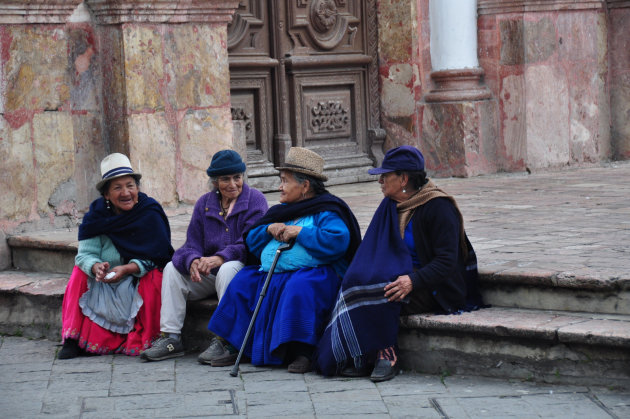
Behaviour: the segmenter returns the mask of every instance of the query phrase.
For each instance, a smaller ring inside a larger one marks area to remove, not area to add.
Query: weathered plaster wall
[[[613,158],[622,160],[630,159],[630,1],[618,1],[610,3],[619,7],[609,8],[609,43],[610,65],[610,98],[611,120],[611,139],[613,150]]]
[[[108,153],[117,151],[128,154],[135,169],[143,174],[142,189],[167,206],[175,206],[182,202],[193,203],[207,188],[206,170],[211,154],[233,145],[230,107],[226,25],[238,4],[238,0],[206,0],[193,4],[186,0],[159,1],[160,8],[153,7],[158,0],[119,0],[115,3],[99,0],[46,0],[18,3],[0,0],[11,5],[0,13],[0,159],[3,163],[0,177],[0,270],[11,265],[5,236],[20,232],[76,225],[82,213],[98,194],[94,186],[100,178],[100,161]]]
[[[485,69],[487,84],[499,100],[499,115],[500,127],[497,141],[500,152],[498,160],[500,168],[510,171],[532,168],[546,168],[597,162],[611,158],[610,111],[607,80],[608,76],[608,25],[605,7],[591,7],[579,10],[536,10],[519,13],[508,13],[500,10],[487,14],[481,14],[478,20],[480,65]]]
[[[112,150],[128,153],[134,167],[143,173],[142,189],[168,207],[182,202],[193,203],[207,187],[206,169],[211,155],[232,145],[232,128],[229,92],[229,72],[226,46],[227,36],[226,26],[193,24],[179,25],[127,23],[121,26],[105,27],[103,39],[111,46],[110,39],[123,46],[124,54],[105,76],[105,84],[109,91],[107,97],[118,98],[107,104],[107,129],[114,140]],[[108,52],[107,57],[116,55],[116,51]]]
[[[104,150],[100,129],[100,74],[94,50],[94,36],[91,26],[69,24],[64,26],[58,25],[0,25],[2,69],[2,93],[0,123],[0,158],[3,162],[3,169],[0,175],[0,222],[3,230],[27,220],[34,221],[40,218],[52,218],[56,215],[76,215],[78,209],[84,208],[93,196],[92,189],[96,179],[92,162],[98,160]]]
[[[424,17],[428,23],[428,7],[423,11],[418,11],[417,6],[421,3],[414,0],[383,0],[378,2],[379,42],[379,69],[381,88],[381,105],[382,125],[387,133],[384,149],[388,149],[401,144],[410,144],[417,145],[417,140],[421,132],[421,117],[418,113],[416,103],[422,93],[422,85],[421,74],[424,61],[420,58],[423,53],[429,58],[429,47],[427,42],[422,48],[416,33],[419,23],[420,16],[424,13]]]

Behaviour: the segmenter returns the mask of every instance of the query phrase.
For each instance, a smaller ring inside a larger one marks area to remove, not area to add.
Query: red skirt
[[[62,342],[66,339],[74,339],[78,341],[80,347],[88,352],[98,354],[109,354],[120,353],[132,356],[138,356],[143,351],[149,348],[152,342],[160,333],[160,319],[162,272],[156,269],[149,272],[140,279],[138,291],[144,301],[137,314],[134,327],[128,334],[120,334],[107,330],[96,324],[84,315],[79,305],[79,299],[88,289],[87,283],[88,277],[82,270],[75,266],[65,291],[62,308]]]

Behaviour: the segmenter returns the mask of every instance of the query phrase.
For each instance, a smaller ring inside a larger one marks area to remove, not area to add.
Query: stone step
[[[404,369],[442,375],[463,374],[563,383],[630,386],[630,316],[623,315],[492,307],[459,315],[438,315],[428,314],[409,316],[401,319],[399,338],[402,365]],[[4,271],[0,273],[0,333],[31,337],[45,337],[52,340],[60,340],[61,318],[61,305],[67,277],[63,274]],[[188,350],[204,350],[212,337],[206,326],[217,304],[215,298],[188,303],[183,336]]]
[[[403,368],[445,376],[456,374],[468,374],[546,382],[627,387],[630,383],[630,315],[595,315],[591,313],[584,313],[493,307],[459,315],[415,315],[402,318],[398,341]]]
[[[542,271],[534,273],[526,273],[517,270],[511,271],[495,271],[490,267],[480,267],[480,285],[485,303],[495,306],[544,310],[553,310],[600,313],[630,315],[630,277],[622,278],[601,278],[590,276],[579,276],[565,273],[559,274]]]
[[[612,278],[582,277],[566,274],[560,275],[545,271],[525,273],[516,269],[495,270],[492,266],[486,267],[481,266],[480,271],[480,285],[485,302],[494,306],[551,310],[556,310],[630,315],[630,277],[622,278]],[[16,235],[9,238],[8,242],[12,250],[14,266],[23,271],[35,271],[61,273],[68,273],[72,271],[77,250],[77,234],[76,229]],[[172,217],[172,243],[177,248],[183,244],[185,237],[184,232],[189,222]]]

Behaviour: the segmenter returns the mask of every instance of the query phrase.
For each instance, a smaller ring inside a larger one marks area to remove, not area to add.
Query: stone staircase
[[[402,318],[399,343],[403,368],[441,375],[466,374],[514,378],[526,380],[630,387],[630,280],[601,280],[596,278],[537,274],[520,274],[481,267],[481,291],[490,308],[459,315],[418,315]],[[14,269],[0,272],[0,333],[60,340],[61,306],[64,291],[77,248],[76,231],[52,231],[9,237],[8,242],[12,250]],[[217,304],[215,299],[188,304],[186,322],[183,332],[187,347],[192,350],[203,349],[211,337],[205,326]],[[183,243],[186,217],[172,220],[174,244],[176,248]]]

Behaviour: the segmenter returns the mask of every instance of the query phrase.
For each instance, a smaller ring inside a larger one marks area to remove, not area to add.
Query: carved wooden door
[[[251,0],[242,2],[228,30],[228,47],[230,62],[233,119],[244,120],[246,127],[249,183],[265,191],[277,187],[277,172],[272,168],[282,162],[290,146],[303,146],[318,152],[326,160],[325,171],[330,180],[328,184],[355,182],[369,179],[367,169],[372,166],[374,157],[378,159],[384,136],[379,124],[380,115],[376,50],[377,29],[375,0]]]

